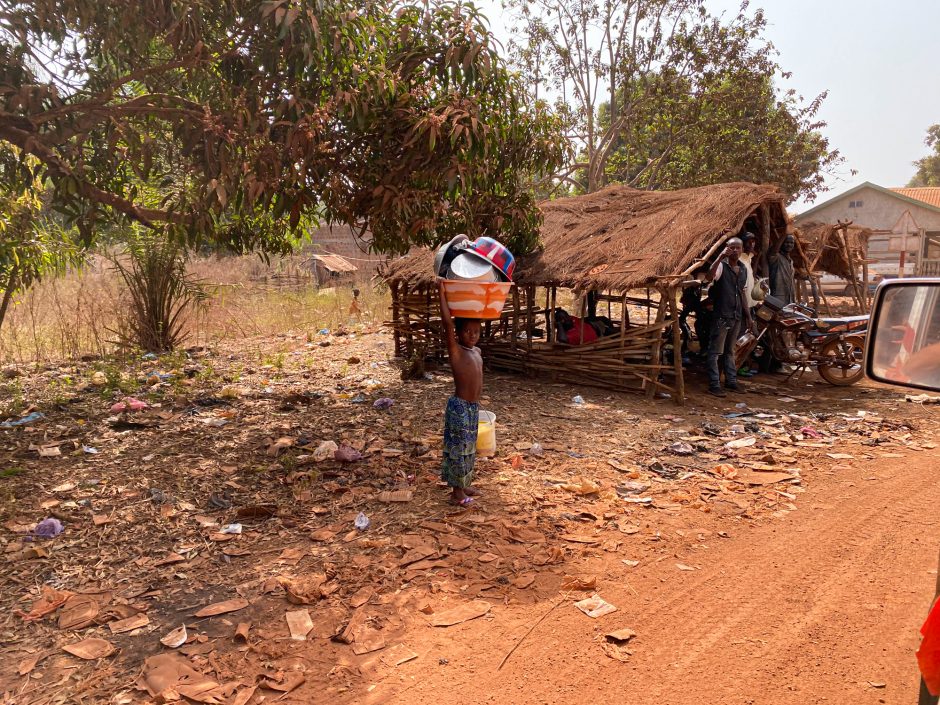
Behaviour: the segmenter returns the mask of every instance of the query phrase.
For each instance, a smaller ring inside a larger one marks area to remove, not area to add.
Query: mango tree
[[[499,234],[521,252],[536,245],[539,214],[526,180],[553,171],[565,158],[565,144],[552,113],[532,110],[522,87],[496,51],[484,19],[472,5],[449,1],[251,0],[114,0],[0,0],[0,139],[34,159],[33,176],[52,185],[51,205],[88,237],[105,221],[124,218],[182,237],[191,244],[208,238],[235,251],[286,252],[308,221],[343,221],[370,233],[373,248],[391,253],[441,241],[458,232]]]

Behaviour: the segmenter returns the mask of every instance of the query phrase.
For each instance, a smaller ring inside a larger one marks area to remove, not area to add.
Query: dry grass
[[[190,261],[187,271],[205,286],[210,296],[204,305],[188,313],[185,323],[185,345],[205,345],[226,339],[286,333],[314,333],[320,329],[360,323],[374,325],[383,322],[389,305],[387,291],[381,287],[376,289],[367,281],[359,283],[362,318],[348,315],[353,286],[349,283],[329,289],[317,289],[296,258],[284,258],[265,263],[256,256],[237,258],[201,258]],[[123,308],[127,306],[127,295],[117,274],[104,260],[96,259],[82,270],[42,282],[17,299],[0,332],[0,361],[40,362],[92,355],[112,355],[118,353]]]

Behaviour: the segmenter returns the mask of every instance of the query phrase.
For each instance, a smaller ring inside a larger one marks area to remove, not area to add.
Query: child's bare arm
[[[441,315],[443,326],[443,333],[448,350],[449,357],[454,360],[461,354],[457,343],[454,323],[447,303],[445,290],[443,280],[439,280],[439,291]]]

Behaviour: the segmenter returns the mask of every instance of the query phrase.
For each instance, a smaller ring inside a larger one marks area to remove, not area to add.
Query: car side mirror
[[[865,370],[868,377],[882,383],[909,388],[940,392],[940,279],[896,279],[883,282],[875,293],[865,353]]]

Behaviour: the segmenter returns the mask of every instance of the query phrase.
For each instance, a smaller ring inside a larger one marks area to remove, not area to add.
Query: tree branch
[[[73,113],[82,112],[88,114],[104,111],[126,112],[124,114],[140,113],[149,111],[174,111],[178,114],[203,119],[206,115],[205,107],[195,102],[174,95],[158,93],[139,96],[120,104],[107,104],[110,97],[107,92],[100,98],[79,103],[70,103],[38,114],[31,119],[34,124],[39,125],[61,118]],[[167,104],[163,106],[155,105],[161,101]],[[180,106],[175,108],[169,106],[174,105]]]
[[[554,179],[564,179],[574,172],[580,169],[584,169],[590,166],[589,162],[578,162],[550,175],[545,176],[535,184],[540,187]]]
[[[75,179],[78,194],[92,201],[109,207],[153,229],[155,222],[166,222],[182,225],[191,224],[191,219],[186,215],[158,209],[143,208],[116,194],[106,191],[75,175],[71,167],[33,134],[0,120],[0,138],[18,147],[25,153],[33,155],[43,163],[52,177],[70,177]]]

